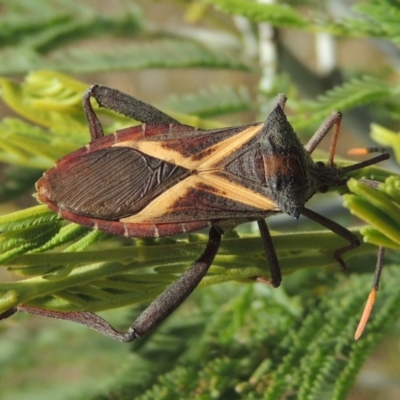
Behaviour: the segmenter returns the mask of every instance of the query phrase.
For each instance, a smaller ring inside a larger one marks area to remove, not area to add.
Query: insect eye
[[[321,161],[317,161],[315,164],[315,165],[317,168],[321,168],[325,167],[325,164]]]

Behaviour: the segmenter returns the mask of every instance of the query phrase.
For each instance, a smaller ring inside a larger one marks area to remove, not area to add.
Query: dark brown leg
[[[329,153],[328,165],[332,166],[339,132],[342,115],[340,112],[334,112],[329,116],[328,116],[320,126],[306,145],[305,148],[308,153],[311,154],[330,130],[333,127],[335,127],[333,136],[331,142]]]
[[[352,249],[356,248],[360,246],[360,242],[356,235],[355,235],[347,229],[339,224],[311,210],[304,207],[301,212],[301,214],[316,222],[335,233],[339,236],[345,239],[351,243],[346,246],[340,248],[334,251],[334,256],[335,258],[341,266],[343,270],[347,269],[345,262],[342,258],[342,254]]]
[[[63,312],[51,311],[35,307],[25,305],[21,305],[14,309],[7,311],[0,316],[5,318],[13,314],[18,311],[59,319],[69,320],[78,323],[82,324],[103,334],[113,339],[123,342],[129,342],[146,334],[163,322],[192,292],[198,285],[207,272],[212,263],[219,248],[221,240],[221,234],[216,227],[211,227],[209,235],[209,240],[203,253],[190,269],[183,274],[177,281],[172,284],[149,305],[135,321],[129,329],[127,333],[121,333],[116,330],[103,319],[95,314],[88,312]]]
[[[171,285],[158,297],[152,302],[149,306],[136,320],[130,330],[135,333],[135,337],[140,337],[150,331],[157,326],[181,304],[192,292],[198,285],[207,272],[215,257],[219,248],[221,240],[221,234],[217,227],[211,227],[209,235],[209,240],[205,250],[199,259],[195,262],[191,268],[187,271],[175,282]]]
[[[268,227],[264,219],[257,221],[261,236],[270,272],[271,278],[270,282],[274,288],[280,286],[282,280],[282,276],[277,256]]]
[[[93,87],[92,85],[88,90],[86,90],[82,98],[83,107],[88,124],[90,134],[92,142],[104,136],[104,132],[102,126],[95,113],[92,107],[90,100],[92,96],[91,91]]]
[[[101,125],[96,116],[91,106],[90,101],[91,97],[95,98],[100,107],[104,107],[130,118],[145,124],[154,125],[167,125],[176,124],[181,125],[178,121],[154,107],[134,97],[130,96],[115,89],[96,84],[90,87],[83,95],[83,105],[89,125],[92,141],[103,136],[103,131]]]
[[[18,309],[16,308],[12,308],[0,314],[0,320],[2,320],[8,318],[17,312],[18,312]]]

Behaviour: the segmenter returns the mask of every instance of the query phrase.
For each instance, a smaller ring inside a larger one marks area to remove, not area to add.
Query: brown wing
[[[55,167],[47,172],[43,178],[38,182],[39,197],[43,202],[43,196],[50,202],[65,210],[78,214],[96,218],[116,220],[136,213],[148,204],[152,200],[189,174],[188,170],[171,163],[149,156],[131,148],[116,147],[98,150],[74,158],[63,164],[61,168]]]

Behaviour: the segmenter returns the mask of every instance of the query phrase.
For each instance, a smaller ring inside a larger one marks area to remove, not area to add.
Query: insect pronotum
[[[342,254],[360,245],[358,238],[343,226],[305,207],[305,203],[317,192],[346,184],[345,174],[387,159],[387,153],[353,165],[339,168],[334,166],[334,156],[342,115],[337,111],[328,116],[304,148],[284,114],[285,96],[279,95],[274,106],[264,122],[213,130],[202,130],[182,124],[152,106],[119,91],[100,85],[93,85],[83,95],[83,104],[92,141],[84,147],[62,158],[36,184],[39,200],[67,220],[112,234],[130,237],[158,237],[190,232],[210,227],[208,243],[203,253],[181,277],[156,298],[134,322],[127,333],[120,333],[101,318],[90,312],[60,312],[22,305],[1,315],[5,317],[20,311],[79,322],[119,341],[129,342],[146,334],[158,325],[181,304],[196,287],[207,272],[218,250],[223,232],[245,222],[257,220],[273,287],[279,286],[282,278],[279,263],[265,219],[271,215],[285,213],[297,220],[302,214],[347,240],[349,244],[334,251],[335,260],[345,269]],[[92,97],[102,106],[141,122],[141,126],[130,127],[106,136],[90,102]],[[327,164],[312,161],[311,154],[332,127],[334,131]]]

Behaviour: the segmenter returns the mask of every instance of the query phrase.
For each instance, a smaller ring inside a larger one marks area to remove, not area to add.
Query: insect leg
[[[92,97],[96,99],[100,107],[104,107],[111,110],[140,122],[151,125],[176,124],[181,125],[178,121],[154,107],[136,98],[112,88],[103,85],[95,84],[88,88],[84,95],[84,100]]]
[[[221,240],[221,234],[217,227],[212,226],[210,230],[208,243],[204,252],[188,271],[187,271],[175,282],[171,285],[144,310],[140,316],[135,321],[130,330],[135,335],[132,338],[140,337],[150,331],[158,325],[181,304],[198,285],[207,272],[212,263],[219,248]]]
[[[54,311],[32,306],[22,304],[1,314],[0,315],[0,320],[8,317],[12,315],[16,312],[23,312],[35,315],[46,317],[71,321],[84,325],[101,333],[113,339],[121,341],[121,337],[125,336],[116,330],[102,318],[95,314],[90,312],[80,311],[66,312]]]
[[[270,271],[271,278],[270,282],[273,287],[279,287],[282,280],[282,276],[281,271],[276,253],[268,227],[264,219],[262,219],[257,221],[261,236],[269,269]]]
[[[335,127],[333,136],[331,142],[329,153],[328,165],[333,165],[333,159],[335,152],[342,116],[340,112],[335,111],[324,120],[324,121],[305,146],[305,150],[310,154],[312,153],[322,140],[325,137],[332,127]]]
[[[345,239],[351,243],[334,251],[334,256],[335,258],[341,266],[343,270],[347,269],[345,262],[342,258],[342,254],[352,249],[354,249],[360,246],[360,242],[356,235],[355,235],[347,229],[339,224],[307,208],[303,207],[301,214],[316,222],[335,233],[339,236]]]
[[[14,308],[12,308],[0,314],[0,320],[2,320],[8,318],[13,315],[17,312],[18,312],[18,310],[15,306]]]
[[[373,282],[370,293],[367,300],[365,307],[358,325],[354,336],[355,340],[358,340],[362,334],[369,319],[379,288],[380,281],[383,268],[385,249],[384,247],[379,247]]]
[[[87,90],[86,90],[82,97],[83,107],[88,124],[90,134],[92,142],[104,136],[104,132],[102,126],[95,113],[93,109],[90,101],[91,93],[91,87]]]
[[[135,321],[129,329],[127,333],[121,333],[116,330],[102,318],[91,312],[65,312],[53,311],[25,305],[21,305],[6,312],[0,315],[0,317],[6,318],[18,311],[59,319],[69,320],[78,323],[82,324],[103,334],[113,339],[123,342],[129,342],[144,335],[153,329],[166,319],[192,292],[198,285],[207,272],[212,263],[219,248],[221,240],[221,232],[215,227],[211,227],[209,235],[209,240],[203,253],[190,269],[183,274],[177,281],[172,284],[149,305]]]

